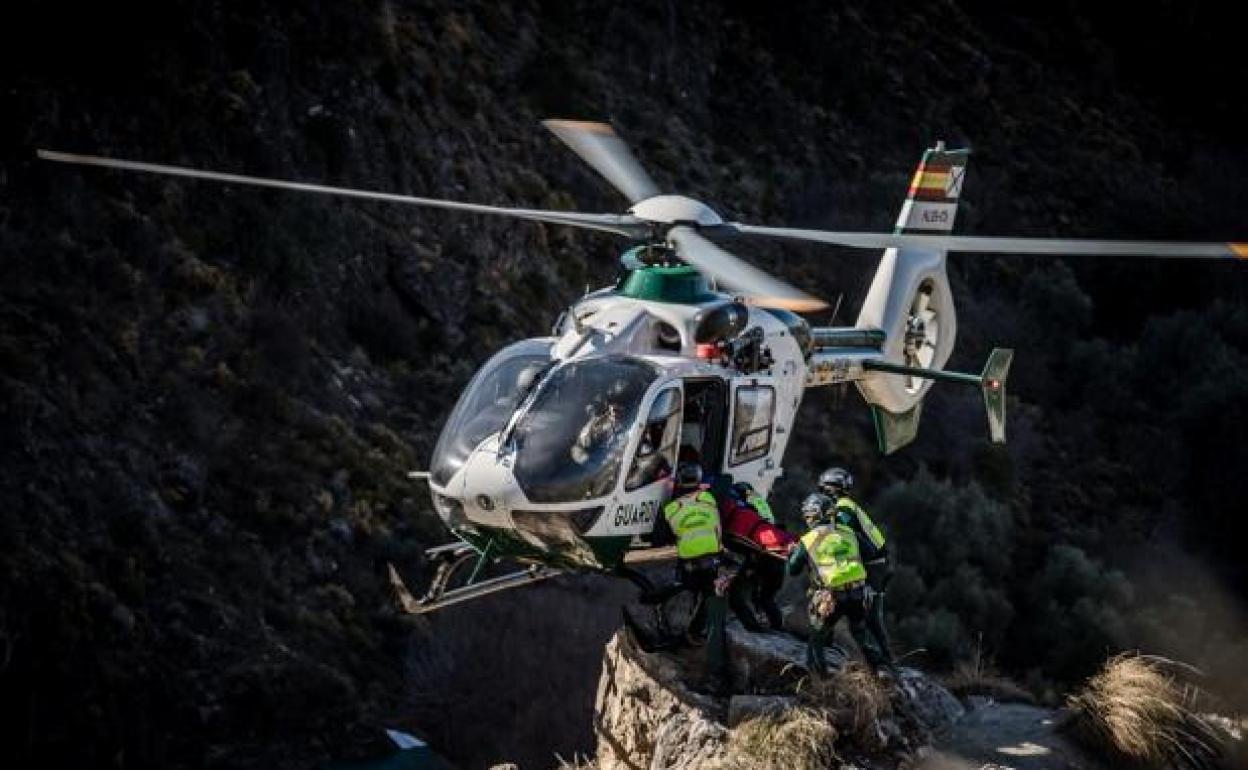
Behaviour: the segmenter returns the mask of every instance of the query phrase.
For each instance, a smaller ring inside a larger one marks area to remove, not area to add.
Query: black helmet
[[[747,500],[754,491],[752,485],[747,482],[737,482],[732,486],[733,493],[741,500]]]
[[[824,471],[820,476],[818,482],[819,489],[826,494],[833,495],[849,492],[853,487],[853,476],[845,468],[833,467]]]
[[[695,486],[701,483],[703,474],[701,466],[697,463],[693,462],[684,462],[679,464],[676,475],[676,485],[679,487],[690,487]]]
[[[832,514],[835,508],[835,503],[833,499],[822,493],[811,493],[802,501],[801,510],[803,518],[809,527],[830,523],[832,519]]]

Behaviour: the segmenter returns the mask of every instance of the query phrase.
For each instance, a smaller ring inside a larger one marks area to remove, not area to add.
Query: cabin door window
[[[770,449],[772,437],[775,406],[775,389],[768,385],[739,386],[735,392],[729,466],[737,466],[756,461],[766,457]]]
[[[718,378],[701,378],[684,380],[684,405],[678,462],[690,461],[699,463],[706,473],[719,473],[721,469],[722,455],[727,418],[727,400],[728,394],[726,384]]]

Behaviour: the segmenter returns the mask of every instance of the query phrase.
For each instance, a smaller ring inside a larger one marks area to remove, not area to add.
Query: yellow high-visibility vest
[[[717,504],[713,495],[705,490],[700,490],[672,500],[664,507],[664,515],[677,541],[677,554],[680,559],[693,559],[718,553],[722,550],[722,536]]]
[[[836,502],[836,508],[850,511],[857,519],[863,531],[871,541],[875,548],[879,549],[884,547],[886,540],[885,536],[868,515],[855,501],[845,495]]]
[[[826,588],[836,589],[851,583],[860,582],[866,579],[866,570],[863,564],[856,534],[847,525],[820,525],[803,535],[801,541],[819,582]]]

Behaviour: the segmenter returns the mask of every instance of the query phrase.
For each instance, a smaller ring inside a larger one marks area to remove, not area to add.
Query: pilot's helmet
[[[697,463],[693,462],[681,462],[677,469],[676,478],[676,485],[681,488],[685,488],[697,486],[701,483],[703,474],[701,466]]]
[[[630,385],[629,381],[623,378],[618,378],[612,382],[608,389],[608,395],[611,401],[617,401],[627,394],[630,389]]]
[[[538,369],[531,366],[529,366],[522,369],[517,376],[516,381],[516,393],[526,393],[534,383]]]

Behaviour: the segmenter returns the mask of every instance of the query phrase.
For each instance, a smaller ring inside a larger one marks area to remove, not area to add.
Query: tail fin
[[[951,354],[956,336],[956,312],[946,272],[944,250],[909,248],[885,250],[854,326],[861,330],[877,330],[885,335],[880,350],[884,362],[930,370],[941,370]],[[969,159],[969,150],[946,150],[942,142],[925,152],[914,175],[896,224],[898,233],[940,233],[952,231]],[[893,437],[888,443],[896,446],[911,438],[919,415],[915,408],[930,387],[926,381],[903,375],[883,374],[866,377],[857,384],[867,402],[894,416],[905,416],[905,421],[877,420],[877,425],[888,423]]]
[[[896,225],[897,233],[927,233],[952,231],[969,157],[969,150],[945,150],[943,142],[938,142],[935,148],[927,150],[913,177],[906,199]]]
[[[993,349],[980,377],[980,385],[986,409],[992,443],[1005,443],[1006,380],[1013,355],[1013,349]]]

